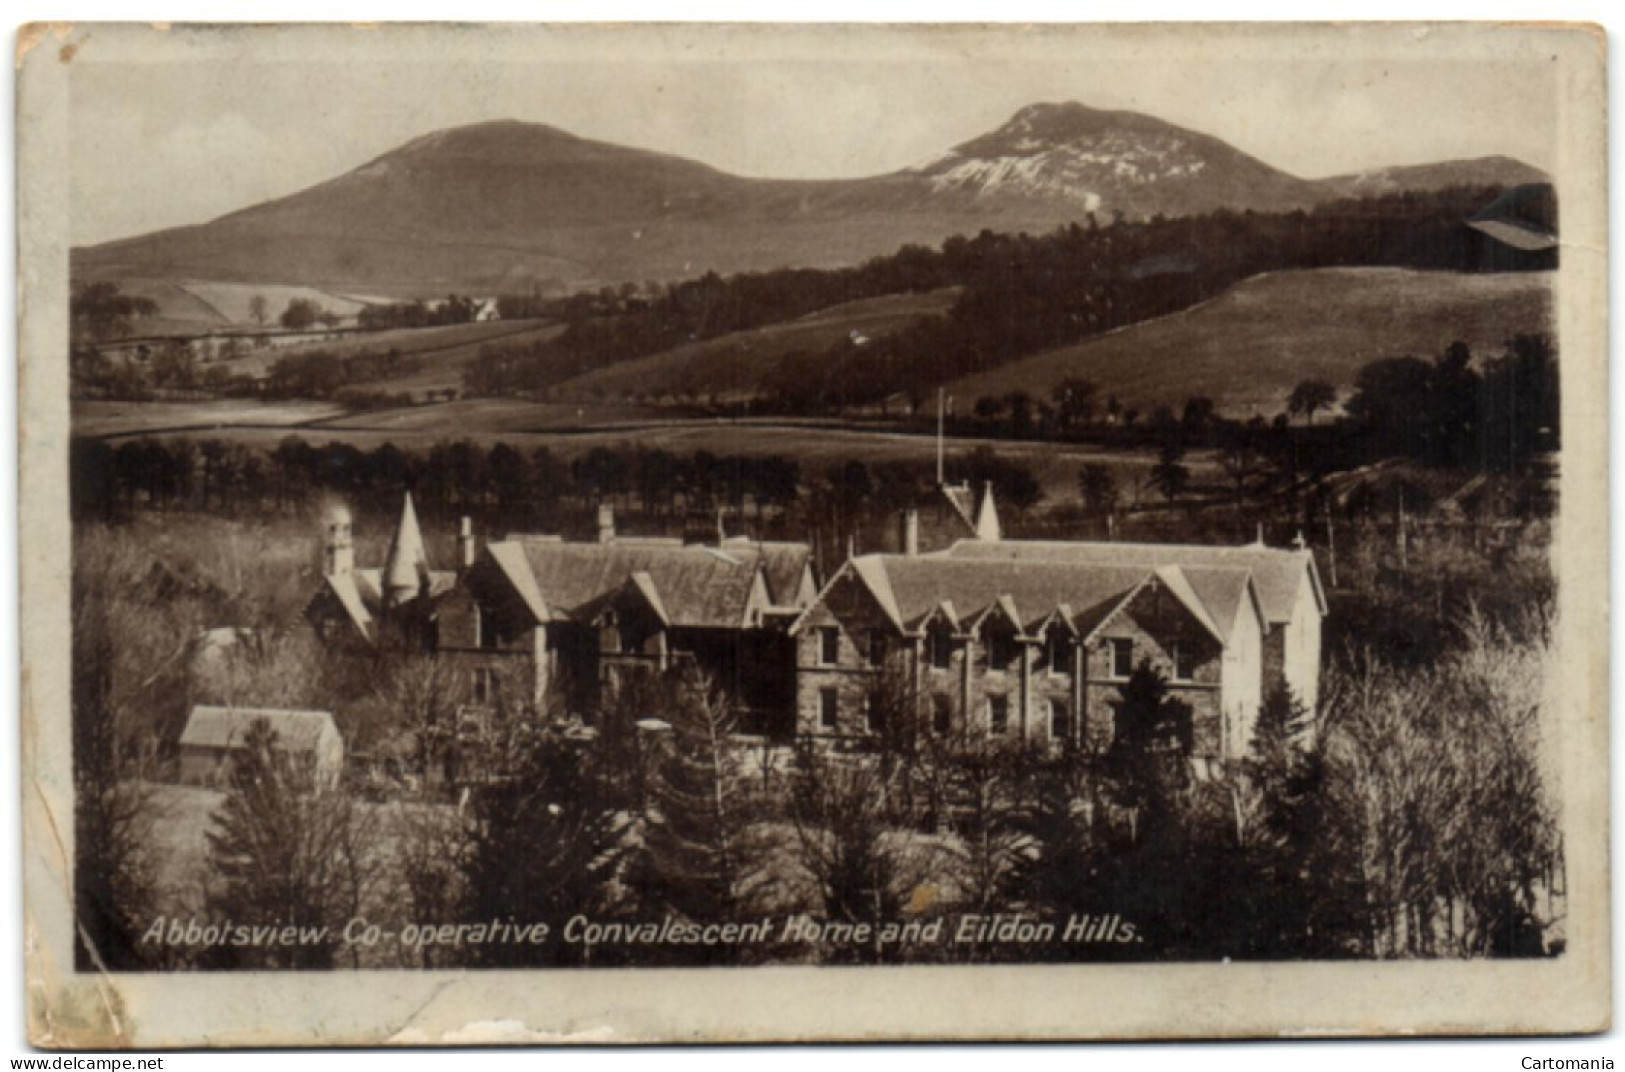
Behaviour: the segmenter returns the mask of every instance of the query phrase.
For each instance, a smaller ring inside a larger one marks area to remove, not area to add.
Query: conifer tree
[[[215,813],[207,837],[214,882],[209,891],[208,904],[214,917],[235,925],[297,927],[307,936],[298,942],[218,947],[206,959],[242,960],[262,967],[332,968],[344,919],[355,913],[370,875],[361,818],[343,793],[318,790],[311,769],[277,747],[277,735],[263,717],[251,723],[232,763],[229,792]]]
[[[747,841],[749,817],[743,792],[746,780],[741,752],[731,739],[736,717],[732,699],[702,674],[693,674],[685,682],[673,710],[670,745],[659,767],[651,813],[645,836],[645,860],[640,884],[647,899],[687,918],[697,920],[734,918],[748,899],[755,870]]]
[[[562,922],[574,914],[613,910],[612,888],[624,853],[626,817],[610,807],[596,769],[580,745],[549,728],[516,742],[511,776],[483,789],[476,797],[474,821],[464,867],[465,917],[474,924],[498,920]],[[577,963],[591,952],[567,943],[527,944],[484,943],[473,950],[473,959],[490,966],[525,966]]]

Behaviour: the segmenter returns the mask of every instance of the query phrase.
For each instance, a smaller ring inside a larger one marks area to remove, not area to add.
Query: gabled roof
[[[552,619],[546,602],[538,590],[522,546],[515,541],[499,541],[490,543],[487,548],[487,553],[518,594],[538,623],[544,623]]]
[[[671,618],[664,607],[659,590],[650,574],[642,569],[631,573],[630,583],[646,602],[663,625],[668,626],[672,625]]]
[[[330,574],[323,577],[324,590],[333,595],[348,617],[365,638],[372,639],[372,616],[355,582],[355,574],[351,573],[339,575]]]
[[[325,730],[337,731],[330,713],[323,711],[200,705],[193,708],[179,741],[182,746],[221,748],[241,747],[251,725],[258,719],[265,719],[276,733],[276,746],[287,751],[313,751]]]
[[[941,484],[938,489],[953,511],[965,525],[968,531],[973,534],[976,530],[974,496],[968,484],[964,485]]]
[[[640,540],[615,539],[605,542],[570,542],[519,535],[489,544],[487,550],[524,599],[538,621],[569,619],[630,583],[661,609],[672,626],[701,628],[740,628],[760,597],[756,584],[764,556],[753,543],[721,547]]]
[[[1149,571],[1117,568],[1082,569],[1062,563],[1011,563],[957,560],[941,556],[869,555],[853,560],[871,590],[883,585],[885,594],[875,591],[882,604],[894,606],[899,626],[913,632],[946,603],[956,610],[960,623],[978,619],[984,612],[1003,603],[1006,615],[1014,614],[1019,627],[1022,610],[1036,618],[1044,617],[1062,601],[1073,607],[1093,607],[1131,590]]]
[[[1272,548],[1258,544],[1237,546],[1005,540],[994,543],[963,539],[937,555],[954,559],[1017,562],[1049,561],[1082,565],[1151,568],[1176,564],[1190,576],[1195,569],[1240,569],[1249,570],[1268,623],[1290,621],[1302,584],[1307,576],[1322,616],[1326,613],[1325,598],[1310,550]]]
[[[754,549],[760,557],[760,563],[770,599],[775,606],[795,606],[802,580],[812,563],[812,550],[808,544],[788,541],[757,541],[745,536],[733,536],[722,541],[722,548],[731,551]]]
[[[1150,585],[1164,590],[1221,643],[1227,643],[1244,606],[1265,621],[1250,570],[1240,567],[1139,566],[1031,559],[873,554],[852,559],[818,598],[816,606],[844,575],[858,578],[901,631],[919,633],[935,618],[944,617],[961,629],[976,629],[991,615],[1001,615],[1027,636],[1035,636],[1058,620],[1086,639],[1093,637]]]

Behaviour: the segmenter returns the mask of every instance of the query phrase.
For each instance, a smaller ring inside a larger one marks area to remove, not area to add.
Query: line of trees
[[[950,311],[881,338],[842,341],[820,353],[793,355],[777,368],[768,389],[769,404],[788,412],[826,412],[867,405],[989,369],[1026,355],[1189,307],[1263,271],[1334,266],[1379,265],[1462,271],[1480,268],[1480,238],[1461,223],[1500,192],[1493,188],[1458,188],[1328,203],[1309,211],[1269,214],[1221,210],[1199,216],[1132,222],[1073,224],[1043,236],[998,234],[985,230],[973,238],[954,236],[936,250],[912,246],[853,270],[823,272],[799,270],[702,279],[672,286],[664,297],[622,314],[575,320],[563,335],[543,343],[487,350],[465,373],[469,393],[539,395],[551,385],[593,369],[713,336],[792,318],[843,300],[951,286],[963,288]]]

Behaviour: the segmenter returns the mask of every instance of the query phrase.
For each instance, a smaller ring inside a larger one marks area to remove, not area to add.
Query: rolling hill
[[[1264,210],[1307,206],[1341,193],[1340,186],[1287,175],[1214,138],[1136,113],[1103,111],[1069,103],[1029,105],[994,131],[959,145],[928,164],[876,177],[823,181],[759,180],[732,175],[692,160],[586,139],[545,125],[505,121],[461,127],[421,137],[329,182],[207,222],[73,251],[72,270],[76,280],[148,279],[291,284],[395,297],[571,289],[602,284],[776,268],[844,266],[912,242],[935,244],[954,233],[1039,231],[1096,214],[1179,215],[1219,208]],[[1403,169],[1391,181],[1410,181]]]
[[[559,397],[575,400],[617,398],[630,394],[641,397],[684,396],[711,396],[720,401],[754,397],[787,357],[797,353],[819,353],[843,339],[858,345],[910,325],[922,317],[946,313],[958,293],[958,288],[947,288],[922,294],[900,294],[837,305],[795,320],[748,331],[737,332],[600,369],[564,382],[556,390]]]
[[[338,357],[395,352],[419,359],[415,370],[388,379],[361,381],[354,386],[377,391],[421,393],[462,387],[462,369],[476,358],[481,348],[492,343],[519,344],[539,342],[555,337],[564,330],[561,324],[543,320],[522,321],[490,321],[410,329],[404,328],[354,334],[342,339],[253,351],[244,356],[216,363],[233,374],[260,377],[278,360],[317,352]]]
[[[1504,340],[1512,334],[1551,330],[1552,280],[1548,273],[1466,274],[1387,268],[1335,268],[1278,272],[1253,277],[1203,305],[1008,364],[990,372],[954,381],[947,388],[966,413],[977,398],[1021,392],[1046,400],[1057,383],[1073,376],[1095,382],[1102,400],[1114,394],[1124,405],[1146,412],[1163,403],[1178,409],[1191,396],[1211,397],[1223,414],[1242,418],[1280,413],[1294,384],[1313,377],[1333,383],[1345,399],[1359,367],[1375,359],[1406,354],[1430,358],[1459,338],[1481,356],[1498,354]]]

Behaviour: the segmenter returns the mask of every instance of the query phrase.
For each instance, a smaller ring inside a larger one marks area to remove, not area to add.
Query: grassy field
[[[563,331],[562,326],[549,321],[494,321],[412,329],[398,329],[352,334],[341,339],[257,351],[219,364],[235,374],[261,377],[276,360],[315,351],[344,357],[366,352],[379,353],[394,350],[421,358],[424,365],[414,372],[357,386],[393,392],[409,391],[419,395],[426,391],[461,387],[463,368],[476,357],[481,347],[492,342],[523,343],[545,340]]]
[[[73,435],[95,437],[122,437],[156,434],[195,432],[209,433],[229,427],[256,426],[274,430],[280,435],[304,423],[345,413],[345,408],[333,403],[310,401],[261,402],[252,400],[222,399],[177,402],[75,401],[71,403],[71,424]]]
[[[1430,359],[1457,338],[1466,341],[1480,357],[1498,354],[1508,335],[1550,330],[1552,278],[1546,273],[1474,275],[1381,268],[1337,268],[1274,273],[1254,277],[1207,304],[953,382],[947,390],[967,404],[983,396],[1001,397],[1018,390],[1046,400],[1057,382],[1074,376],[1097,383],[1102,399],[1115,394],[1125,405],[1146,411],[1161,403],[1178,409],[1190,396],[1212,397],[1224,414],[1239,417],[1280,413],[1294,384],[1313,377],[1328,380],[1346,397],[1358,368],[1375,359],[1408,354]]]
[[[917,294],[898,294],[837,305],[789,322],[731,334],[600,369],[565,382],[558,389],[562,397],[573,399],[698,395],[733,401],[758,395],[765,380],[790,353],[820,353],[840,340],[858,337],[872,338],[900,330],[923,317],[945,313],[958,294],[958,287]]]
[[[163,335],[188,335],[224,329],[232,326],[231,321],[218,310],[177,283],[169,280],[134,278],[119,280],[120,291],[127,295],[152,301],[158,309],[156,315],[135,320],[130,323],[128,334],[138,336]]]

